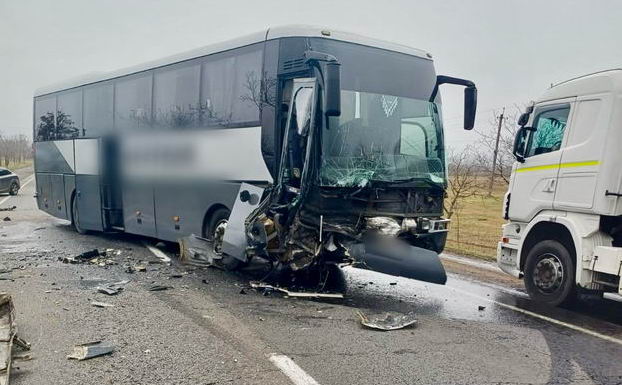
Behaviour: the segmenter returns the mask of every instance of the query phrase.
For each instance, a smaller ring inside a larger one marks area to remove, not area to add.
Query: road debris
[[[96,357],[113,353],[115,349],[113,346],[105,342],[99,341],[91,342],[74,346],[74,350],[72,354],[67,355],[67,359],[84,360],[90,359]]]
[[[141,263],[136,263],[138,264],[128,265],[127,266],[125,272],[131,274],[132,274],[136,272],[145,272],[147,271],[147,267],[143,264]]]
[[[11,295],[7,293],[0,293],[0,385],[9,385],[10,373],[13,360],[19,359],[19,355],[15,354],[14,347],[18,347],[22,350],[30,350],[30,344],[21,339],[17,335],[17,328],[15,320],[15,311]]]
[[[174,288],[172,286],[160,285],[153,285],[147,290],[152,291],[162,291],[172,289]]]
[[[388,312],[383,316],[378,316],[371,319],[360,311],[357,311],[357,314],[360,318],[362,325],[369,328],[385,331],[389,331],[396,330],[415,325],[417,321],[413,313],[404,314],[392,312]]]
[[[485,306],[479,305],[478,308],[479,311],[483,311],[487,308]]]
[[[0,207],[0,212],[5,211],[12,211],[18,207],[14,205],[14,206],[7,207],[1,208]]]
[[[113,258],[121,254],[120,250],[111,249],[107,249],[103,252],[97,249],[93,249],[71,257],[59,257],[58,259],[64,263],[75,264],[89,263],[97,265],[101,267],[118,264]]]
[[[183,264],[197,266],[203,266],[205,267],[214,266],[214,260],[220,259],[220,256],[213,252],[213,245],[205,238],[199,237],[193,234],[179,239],[180,261]]]
[[[121,292],[124,288],[125,283],[126,284],[130,282],[126,280],[127,281],[121,281],[107,284],[98,286],[97,285],[96,290],[100,293],[101,293],[109,295],[116,295]]]
[[[257,281],[249,282],[250,287],[257,290],[262,289],[264,292],[264,296],[266,290],[271,290],[280,292],[284,294],[289,297],[300,298],[322,298],[343,299],[344,295],[341,293],[313,292],[293,291],[285,288],[274,286],[263,282]]]
[[[112,304],[107,303],[103,302],[93,301],[91,303],[92,306],[103,308],[108,307],[114,307],[114,305]]]
[[[11,218],[7,216],[8,217],[4,217],[3,220],[4,221],[11,221]]]

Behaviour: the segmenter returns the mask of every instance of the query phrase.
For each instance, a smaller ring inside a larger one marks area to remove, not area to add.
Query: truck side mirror
[[[474,86],[467,86],[464,91],[464,130],[470,130],[474,128],[476,114],[477,102],[477,88]]]
[[[340,69],[340,64],[337,62],[328,62],[325,64],[324,79],[325,90],[324,101],[324,111],[326,116],[340,116],[341,112],[341,106]]]
[[[522,113],[519,118],[517,124],[522,127],[526,125],[528,122],[530,115],[529,111],[528,112]]]
[[[522,126],[519,129],[516,134],[513,147],[513,155],[515,156],[516,160],[522,163],[525,162],[525,154],[527,142],[528,133],[535,131],[535,128]]]

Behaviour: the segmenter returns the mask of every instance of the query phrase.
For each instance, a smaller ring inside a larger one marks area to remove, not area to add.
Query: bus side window
[[[56,131],[55,139],[69,139],[84,135],[82,120],[82,90],[81,88],[76,91],[64,92],[58,95],[57,100]]]
[[[401,125],[400,150],[400,154],[405,155],[424,157],[428,157],[429,153],[427,135],[425,128],[422,124],[411,119],[403,119]]]
[[[54,139],[55,132],[56,110],[56,96],[49,96],[47,97],[37,97],[35,100],[35,141],[45,141]]]
[[[559,150],[561,147],[570,110],[569,104],[564,106],[546,110],[539,113],[536,110],[536,115],[533,126],[536,129],[530,136],[526,158],[529,157]]]
[[[114,91],[112,82],[104,82],[90,86],[84,87],[84,136],[91,137],[96,137],[112,131],[113,127],[113,97]]]

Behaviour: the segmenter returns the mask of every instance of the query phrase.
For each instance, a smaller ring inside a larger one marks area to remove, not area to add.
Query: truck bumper
[[[509,243],[499,242],[497,246],[497,263],[500,269],[505,272],[517,278],[522,278],[522,274],[518,267],[518,247]]]
[[[594,250],[594,256],[591,262],[591,271],[602,273],[618,277],[618,294],[622,295],[622,248],[618,247],[602,246],[597,246]]]

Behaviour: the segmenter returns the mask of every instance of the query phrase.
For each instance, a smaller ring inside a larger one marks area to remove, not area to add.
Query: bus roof
[[[349,42],[388,50],[416,56],[430,60],[432,56],[424,51],[403,45],[366,37],[359,35],[315,26],[291,25],[272,28],[234,39],[198,48],[192,50],[133,66],[109,72],[93,72],[58,83],[39,88],[35,92],[35,97],[65,90],[80,86],[94,83],[148,70],[232,49],[268,40],[286,37],[319,37]]]
[[[622,92],[622,69],[609,69],[576,77],[553,85],[537,100],[540,102],[571,97],[611,92]]]

